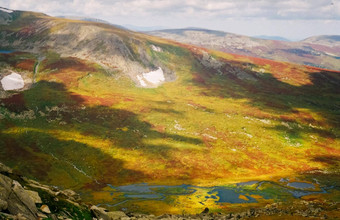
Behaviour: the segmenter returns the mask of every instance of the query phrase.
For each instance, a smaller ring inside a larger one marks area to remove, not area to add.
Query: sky
[[[42,12],[52,16],[76,16],[96,18],[104,20],[114,24],[123,25],[127,24],[136,26],[147,27],[177,28],[196,27],[223,31],[251,36],[265,35],[274,36],[279,36],[294,40],[299,40],[316,35],[340,35],[340,0],[0,0],[0,6],[16,10],[24,10]]]

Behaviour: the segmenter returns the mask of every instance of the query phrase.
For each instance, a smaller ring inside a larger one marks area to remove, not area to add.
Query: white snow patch
[[[11,10],[3,8],[0,7],[0,10],[5,12],[8,13],[12,13],[14,11],[12,10]]]
[[[143,77],[138,75],[137,78],[139,81],[141,85],[141,86],[146,87],[147,86],[144,80],[143,81]]]
[[[143,73],[143,77],[148,81],[151,83],[156,84],[160,83],[164,81],[165,81],[163,70],[159,67],[157,70],[149,72],[150,73]]]
[[[141,85],[141,86],[146,87],[147,85],[145,81],[145,80],[150,83],[156,85],[160,83],[165,81],[163,70],[159,67],[157,70],[146,73],[142,73],[142,75],[137,76],[137,78],[139,81]]]
[[[21,89],[25,86],[24,81],[21,75],[13,72],[13,73],[4,77],[1,81],[2,86],[4,90],[14,90]]]
[[[151,45],[152,50],[156,51],[157,52],[162,52],[162,49],[161,48],[154,45]]]

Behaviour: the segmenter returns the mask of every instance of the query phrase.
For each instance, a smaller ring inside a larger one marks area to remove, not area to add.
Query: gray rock
[[[130,219],[124,212],[120,211],[113,211],[105,213],[108,215],[111,220],[116,220],[120,219],[124,220],[122,219],[126,220]]]
[[[40,209],[43,213],[50,214],[51,212],[48,206],[46,205],[42,205],[40,208]]]
[[[11,188],[13,180],[8,177],[1,174],[0,175],[0,199],[7,201],[7,199],[11,191]]]
[[[37,213],[39,214],[37,214],[39,218],[46,219],[44,218],[48,218],[48,216],[40,212]]]
[[[17,216],[5,213],[2,213],[1,211],[0,215],[0,219],[7,219],[5,220],[10,219],[17,220]]]
[[[38,193],[39,192],[29,190],[25,190],[26,192],[31,198],[34,202],[34,203],[39,204],[43,203],[42,202],[42,201]]]
[[[10,213],[15,215],[20,214],[29,219],[36,219],[38,211],[36,207],[34,202],[29,195],[18,182],[13,180],[13,182],[11,190],[7,201],[8,203],[8,210]]]
[[[1,163],[0,164],[0,172],[8,173],[12,173],[12,169],[11,169],[8,167]]]
[[[90,209],[92,214],[98,219],[106,220],[110,220],[110,218],[107,214],[107,213],[106,209],[99,207],[93,205]]]
[[[1,199],[0,200],[0,211],[5,210],[8,208],[8,203],[5,201]]]
[[[79,201],[80,200],[80,196],[75,192],[73,190],[67,189],[62,191],[61,190],[61,194],[62,194],[75,201]]]

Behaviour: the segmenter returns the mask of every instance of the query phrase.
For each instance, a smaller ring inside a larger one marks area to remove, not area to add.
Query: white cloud
[[[247,28],[253,30],[266,28],[261,26],[256,27],[250,25],[255,23],[258,24],[264,20],[283,25],[277,28],[289,31],[289,27],[285,27],[288,21],[293,21],[293,23],[305,24],[309,25],[308,27],[313,28],[313,23],[325,24],[324,20],[328,22],[334,21],[333,24],[339,24],[340,20],[340,0],[89,0],[85,1],[81,0],[0,0],[0,6],[7,7],[11,9],[37,11],[43,12],[53,16],[60,15],[67,15],[93,17],[109,21],[116,24],[131,24],[141,26],[162,26],[175,27],[196,26],[208,28],[226,29],[230,27],[235,27],[238,31],[237,25],[245,25],[243,29]],[[333,25],[332,28],[336,28],[340,32],[340,26]],[[276,26],[267,26],[268,29]],[[326,25],[322,30],[327,30]]]
[[[260,17],[269,19],[273,18],[278,19],[328,19],[340,20],[340,0],[288,0],[284,1],[268,0],[176,0],[118,0],[114,1],[104,0],[91,0],[87,1],[77,0],[52,0],[48,1],[44,0],[0,0],[0,5],[14,9],[40,11],[52,14],[80,13],[83,15],[102,15],[106,16],[113,15],[121,15],[126,16],[131,15],[135,16],[142,15],[146,15],[151,16],[156,13],[165,16],[179,14],[177,13],[185,11],[190,14],[197,15],[201,13],[206,13],[213,15],[220,16],[224,14],[228,16],[237,17]]]

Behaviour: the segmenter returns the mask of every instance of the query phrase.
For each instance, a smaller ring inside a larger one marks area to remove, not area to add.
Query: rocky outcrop
[[[28,219],[36,219],[38,216],[38,211],[33,199],[32,200],[31,194],[26,191],[19,182],[16,181],[0,173],[0,211],[9,213],[15,216],[20,214],[24,217]]]
[[[120,211],[109,211],[104,208],[99,207],[95,206],[92,206],[91,208],[91,212],[94,216],[94,217],[98,219],[109,220],[121,220],[125,219],[126,220],[130,219],[124,212]]]
[[[43,219],[47,218],[54,219],[76,219],[81,216],[78,215],[90,216],[90,212],[87,207],[75,201],[79,201],[79,195],[71,190],[65,190],[61,191],[51,187],[47,186],[13,173],[11,169],[0,163],[0,219]],[[78,210],[77,216],[74,216],[72,212],[67,211],[68,209],[73,210]]]

